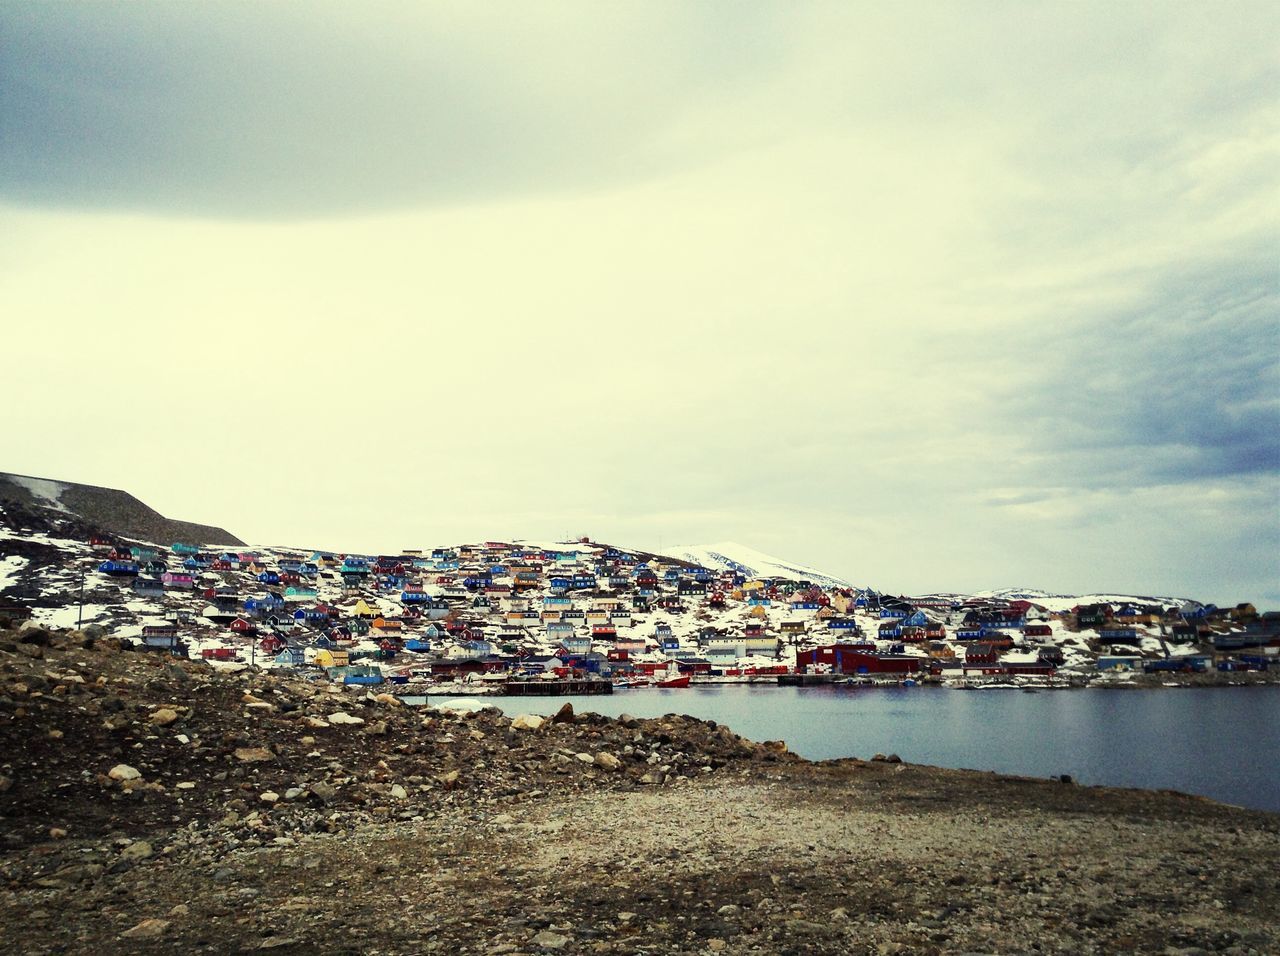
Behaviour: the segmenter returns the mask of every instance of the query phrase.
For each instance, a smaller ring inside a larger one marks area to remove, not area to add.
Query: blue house
[[[985,636],[987,632],[982,626],[961,626],[954,631],[954,639],[958,641],[971,640],[979,640]]]
[[[922,627],[927,626],[929,622],[924,612],[920,610],[916,610],[907,617],[903,619],[903,626],[913,626]]]
[[[906,609],[900,608],[882,608],[879,613],[880,619],[891,619],[904,620],[908,617],[909,613]]]
[[[264,584],[278,584],[281,578],[277,572],[268,570],[257,575],[257,581]]]
[[[856,620],[849,618],[837,618],[833,617],[828,619],[827,624],[829,630],[840,631],[856,631],[858,627]]]
[[[294,646],[288,646],[281,650],[274,658],[275,663],[288,666],[302,666],[305,662],[305,655],[302,648]]]
[[[98,571],[113,577],[136,576],[139,574],[139,565],[133,561],[109,560],[102,563],[98,566]]]
[[[1106,627],[1099,629],[1098,638],[1099,643],[1116,643],[1135,644],[1139,643],[1138,631],[1134,627]]]
[[[901,624],[897,622],[885,622],[880,625],[878,632],[881,639],[897,638],[902,636],[903,629]]]

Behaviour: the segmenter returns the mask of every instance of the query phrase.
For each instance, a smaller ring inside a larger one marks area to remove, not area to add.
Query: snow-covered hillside
[[[1010,601],[1015,600],[1027,600],[1050,611],[1066,611],[1080,605],[1111,603],[1116,604],[1159,605],[1165,607],[1180,607],[1188,603],[1197,603],[1186,598],[1121,594],[1094,594],[1074,595],[1053,593],[1031,588],[1003,588],[976,592],[971,596],[979,598],[991,598]]]
[[[749,577],[782,578],[793,580],[806,580],[827,586],[850,587],[850,582],[806,566],[776,558],[735,542],[723,542],[718,544],[678,547],[665,550],[664,555],[702,566],[712,570],[732,570],[741,572]]]

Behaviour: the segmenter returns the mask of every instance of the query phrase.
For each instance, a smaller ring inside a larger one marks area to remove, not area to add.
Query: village
[[[1074,686],[1123,682],[1142,675],[1217,675],[1267,671],[1280,660],[1280,615],[1243,604],[1226,609],[1192,602],[1144,603],[1125,597],[1070,599],[1034,596],[891,595],[822,578],[754,576],[743,565],[711,568],[673,557],[581,540],[571,543],[496,542],[374,556],[284,549],[210,549],[179,541],[163,547],[96,533],[84,541],[58,539],[60,562],[39,569],[43,592],[61,594],[61,606],[29,607],[11,600],[0,601],[0,614],[63,626],[96,624],[150,652],[203,659],[215,667],[284,670],[359,688],[387,684],[400,694],[487,693],[526,694],[601,693],[721,682],[942,684],[953,687]]]

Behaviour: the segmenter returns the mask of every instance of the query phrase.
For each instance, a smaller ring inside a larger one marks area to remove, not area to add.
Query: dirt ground
[[[1177,794],[1105,789],[881,761],[812,763],[692,718],[614,719],[569,713],[528,729],[492,710],[466,715],[406,708],[389,698],[337,691],[305,682],[232,674],[127,651],[90,633],[0,632],[0,928],[9,953],[67,952],[586,953],[1280,952],[1280,817]]]

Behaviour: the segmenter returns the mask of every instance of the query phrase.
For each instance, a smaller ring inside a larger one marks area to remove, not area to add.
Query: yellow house
[[[748,614],[754,618],[763,618],[767,616],[767,609],[762,605],[757,605],[752,607]]]
[[[847,612],[853,603],[851,598],[843,594],[835,594],[831,600],[831,605],[838,612],[842,614]]]
[[[380,616],[380,612],[376,609],[372,607],[361,597],[355,604],[351,612],[353,616],[372,620]]]
[[[347,666],[349,662],[348,652],[344,650],[335,650],[323,649],[316,653],[313,662],[316,666],[323,668],[338,667]]]
[[[765,586],[764,582],[760,581],[749,581],[742,586],[742,590],[750,592],[751,591],[760,590],[764,588]]]

